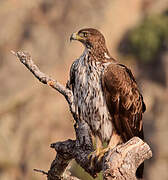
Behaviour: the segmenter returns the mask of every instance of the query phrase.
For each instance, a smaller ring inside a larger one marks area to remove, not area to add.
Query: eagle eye
[[[87,37],[88,33],[87,32],[83,32],[83,36],[86,37]]]
[[[78,34],[82,37],[87,37],[88,35],[88,33],[86,32],[81,32]]]

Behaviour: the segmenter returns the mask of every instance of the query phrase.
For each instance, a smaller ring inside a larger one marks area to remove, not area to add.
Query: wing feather
[[[111,114],[114,125],[118,133],[123,139],[123,141],[127,141],[134,136],[138,136],[143,139],[142,115],[146,108],[144,102],[143,103],[143,98],[138,89],[137,84],[133,75],[129,69],[125,66],[121,64],[110,64],[105,71],[102,77],[102,85],[106,101],[110,114]]]

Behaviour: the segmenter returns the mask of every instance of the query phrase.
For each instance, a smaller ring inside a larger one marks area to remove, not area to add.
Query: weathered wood
[[[54,79],[40,71],[38,67],[34,63],[31,57],[28,53],[22,52],[18,52],[16,53],[12,51],[13,54],[18,57],[21,63],[23,63],[33,74],[39,81],[50,86],[62,94],[66,99],[69,105],[70,110],[76,123],[75,123],[74,127],[76,134],[76,140],[67,140],[63,142],[58,142],[51,144],[51,148],[55,149],[57,153],[55,158],[51,164],[49,172],[46,172],[39,170],[42,173],[47,175],[47,180],[55,180],[66,179],[77,180],[77,178],[71,176],[70,173],[64,173],[69,163],[72,159],[75,159],[79,165],[85,169],[92,177],[96,177],[97,173],[103,170],[103,176],[105,180],[111,180],[115,179],[119,180],[128,179],[136,180],[135,172],[139,165],[146,159],[152,158],[152,153],[149,146],[137,137],[133,138],[126,143],[118,146],[110,151],[99,161],[95,160],[94,165],[91,166],[91,159],[88,159],[88,155],[93,151],[93,146],[91,136],[90,129],[86,123],[81,121],[77,115],[75,111],[75,106],[73,100],[73,93],[69,88],[64,86],[58,82]]]
[[[123,180],[129,179],[127,180],[136,180],[136,171],[140,164],[146,160],[152,157],[152,152],[150,149],[150,148],[147,143],[143,142],[140,138],[136,137],[134,137],[127,142],[125,144],[119,145],[115,148],[108,152],[108,154],[105,159],[104,161],[103,172],[104,180],[112,180],[116,179]]]

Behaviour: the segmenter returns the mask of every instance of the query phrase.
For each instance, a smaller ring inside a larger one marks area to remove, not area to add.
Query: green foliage
[[[71,170],[72,174],[77,177],[83,180],[102,180],[103,179],[101,171],[100,173],[99,173],[97,178],[93,179],[87,172],[85,172],[83,168],[79,166],[76,162],[74,162],[72,167]]]
[[[128,37],[129,53],[133,54],[137,59],[145,63],[147,63],[155,59],[155,57],[165,49],[165,47],[168,47],[168,16],[166,15],[157,15],[159,16],[150,17],[146,18],[143,22],[142,24],[135,28],[129,33]]]

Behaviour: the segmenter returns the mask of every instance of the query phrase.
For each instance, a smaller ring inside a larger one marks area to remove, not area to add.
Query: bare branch
[[[108,152],[108,154],[105,159],[103,172],[104,180],[111,180],[115,179],[124,180],[128,179],[131,180],[137,180],[136,175],[136,171],[140,164],[144,162],[147,158],[148,159],[152,157],[152,152],[150,149],[150,148],[147,143],[143,142],[140,138],[136,137],[134,137],[124,144],[120,145]]]
[[[35,171],[41,173],[45,175],[48,175],[48,173],[42,170],[36,169],[32,169]]]
[[[72,91],[67,88],[48,75],[47,75],[39,70],[39,69],[34,63],[31,57],[27,52],[23,52],[19,51],[17,52],[11,51],[20,61],[22,63],[29,69],[38,80],[44,84],[46,84],[50,86],[62,94],[66,99],[70,105],[73,104],[73,96]]]
[[[34,63],[31,57],[28,53],[24,52],[16,52],[12,51],[12,52],[20,61],[22,63],[28,68],[39,81],[50,86],[62,94],[66,99],[69,105],[70,109],[75,121],[76,121],[75,128],[77,140],[75,141],[70,140],[63,142],[59,142],[51,145],[51,147],[53,147],[56,149],[57,153],[55,160],[52,163],[49,171],[48,172],[48,179],[50,180],[54,179],[58,179],[62,177],[62,175],[69,163],[71,159],[75,158],[77,162],[88,172],[94,177],[99,169],[90,169],[90,160],[88,159],[88,155],[93,151],[93,147],[91,138],[90,134],[90,130],[87,124],[88,123],[82,122],[80,121],[75,111],[73,100],[73,96],[72,91],[61,84],[54,79],[39,70],[39,69]],[[68,152],[66,151],[69,150]]]
[[[41,170],[34,170],[47,175],[48,180],[59,180],[64,179],[64,174],[63,174],[69,163],[73,159],[75,159],[79,165],[85,169],[94,179],[99,171],[103,170],[103,176],[105,180],[111,180],[115,179],[122,180],[129,179],[136,180],[135,172],[139,165],[146,159],[152,158],[152,153],[149,146],[140,139],[136,137],[133,138],[126,143],[118,146],[107,153],[107,156],[105,156],[98,162],[94,162],[94,166],[91,166],[91,159],[88,159],[88,155],[93,151],[93,146],[91,136],[90,129],[87,123],[79,119],[78,115],[75,111],[75,105],[73,101],[73,95],[72,91],[61,84],[54,79],[40,71],[38,67],[34,63],[31,57],[28,53],[22,52],[16,52],[18,53],[12,52],[33,74],[39,81],[50,86],[62,94],[66,99],[69,105],[73,117],[76,122],[74,127],[76,134],[76,140],[67,140],[63,142],[58,142],[51,144],[51,148],[55,149],[57,153],[55,158],[51,164],[50,169],[48,172]],[[77,180],[77,178],[73,177],[69,174],[65,173],[66,177],[65,179],[73,180]]]

